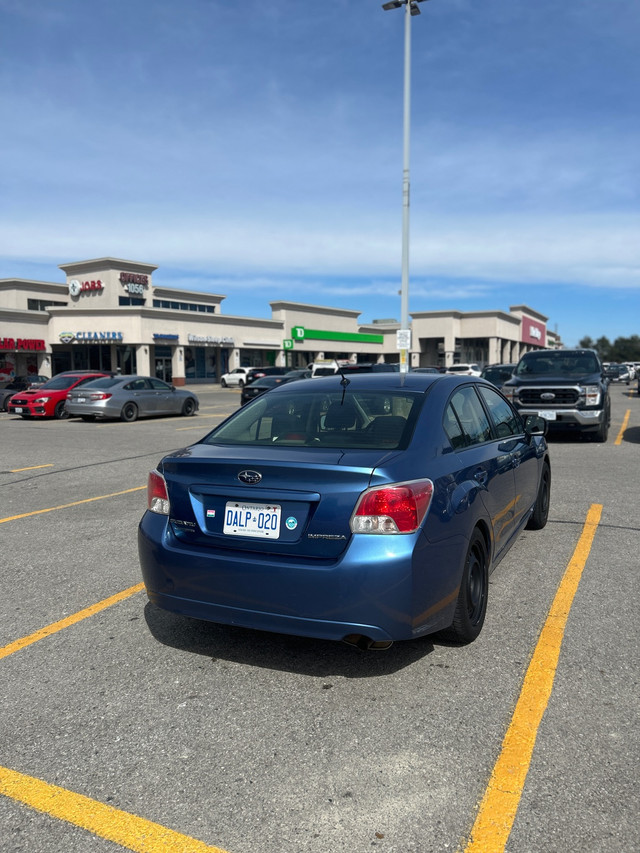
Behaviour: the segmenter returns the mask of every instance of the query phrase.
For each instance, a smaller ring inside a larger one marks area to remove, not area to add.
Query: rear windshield
[[[591,374],[600,372],[599,364],[595,355],[588,353],[573,353],[562,351],[551,352],[546,351],[522,357],[516,369],[515,375],[522,376],[542,375],[546,374],[577,375]]]
[[[424,398],[424,392],[373,390],[351,390],[331,392],[288,393],[284,390],[277,389],[260,397],[237,412],[227,421],[207,436],[202,443],[220,445],[254,445],[317,447],[342,447],[350,449],[398,449],[407,445]]]
[[[117,376],[115,377],[105,377],[94,379],[87,383],[82,387],[101,388],[109,388],[123,381],[121,376]]]

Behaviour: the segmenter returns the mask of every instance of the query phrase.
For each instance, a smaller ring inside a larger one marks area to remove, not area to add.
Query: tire
[[[244,380],[240,379],[238,383],[239,388],[241,389],[243,388],[245,384]]]
[[[606,443],[608,436],[609,425],[606,420],[599,428],[596,432],[592,433],[592,441],[600,443]]]
[[[443,637],[461,644],[471,643],[480,635],[486,614],[489,584],[489,561],[485,539],[477,527],[473,532],[466,556],[453,622],[449,628],[442,632]]]
[[[195,414],[196,408],[196,404],[194,398],[188,398],[183,405],[181,414],[184,416],[191,416]]]
[[[131,402],[127,402],[123,407],[120,414],[120,420],[127,422],[133,422],[137,420],[138,416],[138,409],[136,405]]]
[[[66,401],[61,399],[56,405],[54,411],[54,419],[65,419],[70,416],[66,410]]]
[[[222,388],[226,388],[227,387],[227,383],[225,379],[223,377],[221,380],[221,386]]]
[[[526,526],[527,529],[536,530],[544,528],[547,522],[549,510],[550,500],[551,472],[548,464],[544,463],[536,501],[533,512]]]

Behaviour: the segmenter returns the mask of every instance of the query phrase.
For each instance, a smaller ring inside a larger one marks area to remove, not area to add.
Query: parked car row
[[[122,375],[96,371],[67,371],[56,375],[37,389],[26,389],[13,394],[4,403],[4,409],[25,419],[38,418],[64,419],[70,417],[79,417],[86,421],[101,419],[118,419],[129,422],[135,421],[140,417],[175,414],[187,416],[193,415],[199,407],[198,397],[191,391],[179,389],[155,377]]]
[[[324,363],[317,363],[305,368],[294,371],[287,367],[270,366],[256,367],[239,367],[222,375],[220,384],[223,388],[230,387],[238,387],[242,388],[260,379],[270,376],[284,376],[295,372],[299,374],[300,378],[317,378],[341,373],[348,376],[363,373],[376,373],[399,372],[400,368],[399,363],[356,363],[335,361]],[[481,376],[480,367],[474,363],[453,365],[448,368],[434,366],[411,368],[408,372],[429,373],[451,373],[459,375],[470,375]]]

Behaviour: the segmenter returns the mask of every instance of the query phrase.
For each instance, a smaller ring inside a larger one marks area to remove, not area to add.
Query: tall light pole
[[[398,347],[400,351],[400,372],[408,372],[407,352],[411,347],[410,339],[408,302],[409,292],[409,250],[410,236],[409,232],[410,188],[410,102],[411,80],[411,32],[410,17],[420,14],[419,3],[424,0],[391,0],[381,6],[386,11],[405,6],[405,16],[404,81],[403,156],[403,179],[402,196],[403,200],[402,239],[401,308],[400,331],[398,337]]]

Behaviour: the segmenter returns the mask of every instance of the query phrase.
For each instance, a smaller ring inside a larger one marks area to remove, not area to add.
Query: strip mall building
[[[66,277],[66,283],[13,279],[0,279],[0,374],[19,375],[33,374],[52,375],[68,369],[101,369],[156,376],[179,385],[219,381],[220,375],[236,367],[271,364],[301,367],[315,361],[332,358],[371,362],[398,362],[398,322],[384,319],[367,325],[358,324],[359,311],[283,301],[271,301],[271,319],[225,316],[220,309],[225,296],[152,285],[156,265],[112,258],[104,258],[59,265]],[[503,311],[462,312],[458,311],[416,312],[412,314],[409,362],[412,367],[472,362],[483,364],[514,362],[527,350],[561,345],[556,335],[547,330],[548,318],[522,304]]]

